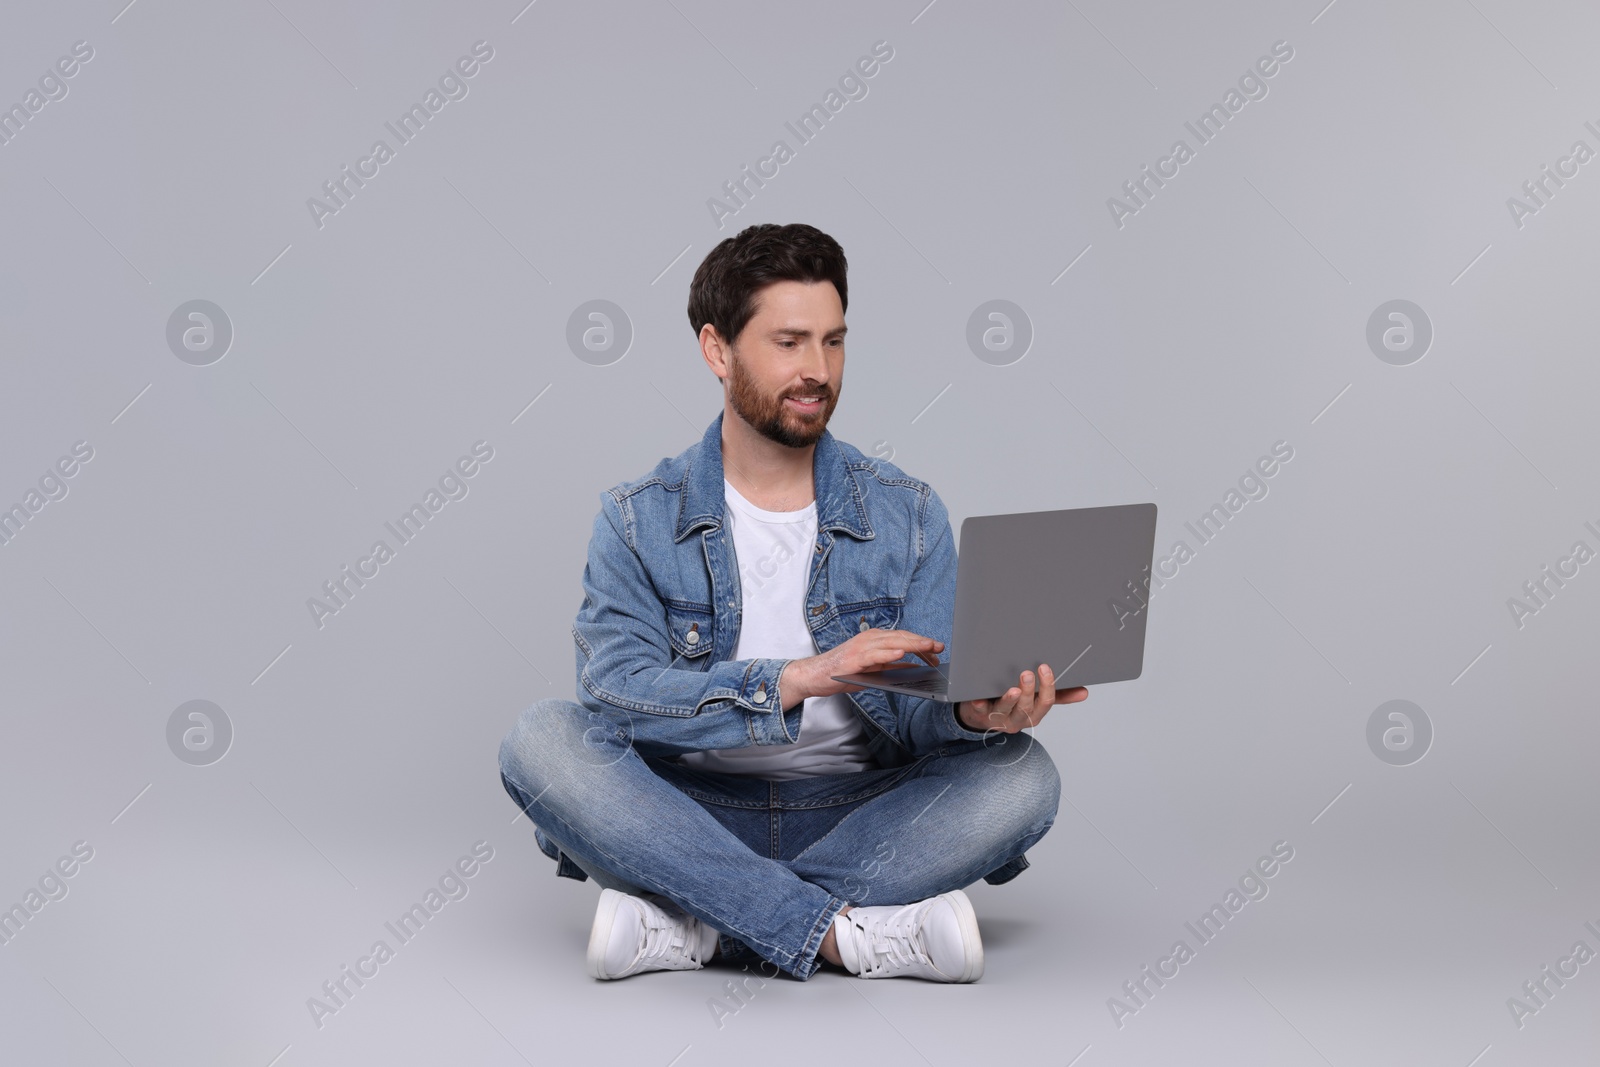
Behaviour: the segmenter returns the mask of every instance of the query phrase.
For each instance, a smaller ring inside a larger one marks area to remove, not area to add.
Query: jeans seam
[[[776,801],[779,790],[776,782],[769,782],[767,787],[768,797],[767,811],[769,834],[769,859],[776,860],[780,854],[781,830],[781,816]]]
[[[785,802],[778,805],[781,810],[808,811],[849,804],[875,797],[902,784],[917,764],[917,759],[900,767],[876,769],[902,772],[894,775],[885,775],[879,784],[848,794],[833,796],[814,802]],[[712,794],[691,786],[682,786],[673,783],[680,793],[693,799],[724,807],[744,809],[754,811],[769,807],[772,803],[770,795],[767,799],[746,801],[721,794]],[[918,759],[927,759],[943,752],[926,754]]]
[[[809,852],[833,836],[854,812],[852,812],[836,822],[828,831],[797,854],[788,862],[793,863],[800,861]],[[914,776],[920,778],[924,769],[922,759],[908,766],[907,770],[919,772]],[[900,777],[896,782],[896,787],[913,779],[911,774]]]
[[[710,794],[694,788],[680,788],[679,792],[693,799],[724,807],[757,810],[773,807],[788,811],[809,811],[838,806],[872,798],[897,786],[904,780],[904,776],[886,779],[884,785],[849,794],[830,797],[824,801],[806,802],[784,802],[775,806],[768,800],[747,801],[729,798],[724,795]]]

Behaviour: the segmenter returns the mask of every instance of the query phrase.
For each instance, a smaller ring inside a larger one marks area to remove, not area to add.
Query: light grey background
[[[1600,963],[1589,963],[1519,1028],[1506,1002],[1600,924],[1592,671],[1600,564],[1589,563],[1519,629],[1506,602],[1600,524],[1592,307],[1600,162],[1590,162],[1519,228],[1506,202],[1600,123],[1592,5],[1481,0],[976,4],[957,0],[760,6],[701,0],[353,5],[115,1],[8,7],[0,34],[0,103],[10,105],[80,39],[95,55],[0,153],[0,504],[10,506],[79,440],[95,455],[0,553],[1,903],[9,907],[80,840],[94,855],[0,953],[0,1059],[81,1064],[627,1063],[874,1062],[1081,1064],[1554,1064],[1594,1059]],[[1161,552],[1280,440],[1295,456],[1152,600],[1146,674],[1055,712],[1037,731],[1063,772],[1061,817],[1016,883],[974,887],[989,963],[977,986],[773,980],[720,1028],[710,1007],[726,969],[595,984],[581,964],[596,888],[556,878],[498,782],[496,743],[529,701],[573,694],[571,624],[597,494],[695,442],[722,402],[683,313],[692,270],[717,241],[756,221],[809,221],[840,239],[852,264],[849,357],[834,433],[936,485],[956,522],[971,514],[1156,500]],[[480,439],[495,449],[469,488],[319,630],[305,604]],[[319,1029],[306,1004],[478,840],[495,849],[469,888]],[[1279,40],[1295,51],[1253,102],[1120,229],[1106,205]],[[1107,1003],[1279,840],[1295,858],[1138,1013],[1116,1025]],[[320,230],[305,205],[480,39],[495,57]],[[168,349],[168,317],[195,298],[221,306],[236,333],[224,359],[197,368]],[[1396,698],[1421,706],[1435,731],[1425,759],[1395,767],[1367,747],[1368,717]],[[1435,331],[1424,359],[1395,367],[1367,347],[1368,316],[1396,298],[1420,305]],[[224,759],[194,767],[168,748],[168,719],[188,700],[214,701],[234,728]],[[603,367],[568,350],[568,316],[596,298],[626,310],[632,347]],[[879,40],[895,54],[809,145],[784,130]],[[968,316],[996,298],[1025,310],[1032,347],[1005,366],[968,349]],[[796,156],[720,229],[705,202],[781,137]]]

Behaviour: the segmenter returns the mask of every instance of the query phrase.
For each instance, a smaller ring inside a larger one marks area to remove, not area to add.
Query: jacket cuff
[[[940,720],[946,723],[949,734],[948,740],[985,740],[990,736],[989,732],[974,731],[967,727],[961,720],[959,716],[959,704],[948,702],[938,702],[949,708],[949,713]]]
[[[783,709],[783,698],[779,688],[779,678],[790,659],[759,658],[751,660],[735,702],[748,713],[751,732],[755,745],[794,744],[799,738],[804,700],[786,714]]]

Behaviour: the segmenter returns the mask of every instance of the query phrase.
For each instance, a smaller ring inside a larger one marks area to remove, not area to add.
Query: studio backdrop
[[[9,6],[0,19],[0,963],[0,1059],[14,1064],[717,1063],[851,1061],[945,1064],[1550,1064],[1593,1060],[1600,992],[1594,655],[1600,610],[1594,289],[1600,197],[1600,16],[1587,4],[1501,0],[746,4],[709,0],[406,2],[76,0]],[[1062,773],[1059,818],[1014,883],[972,886],[989,953],[975,986],[744,979],[716,969],[596,984],[582,970],[595,886],[559,878],[499,782],[497,743],[533,700],[576,695],[571,627],[599,494],[696,443],[723,403],[685,314],[689,278],[715,244],[756,222],[808,222],[838,239],[850,260],[849,340],[831,433],[935,486],[958,529],[965,516],[1143,502],[1159,505],[1144,675],[1055,710],[1034,732]]]

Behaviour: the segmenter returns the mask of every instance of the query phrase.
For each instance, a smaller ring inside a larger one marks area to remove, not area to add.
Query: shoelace
[[[929,905],[926,901],[902,907],[871,926],[853,921],[854,911],[844,917],[862,935],[858,940],[859,975],[865,976],[889,969],[901,969],[915,962],[933,968],[932,960],[922,948],[919,934],[922,917]]]
[[[662,959],[671,962],[686,960],[701,965],[705,962],[698,957],[700,941],[693,916],[674,917],[655,904],[648,902],[651,906],[644,910],[645,940],[640,960]]]

